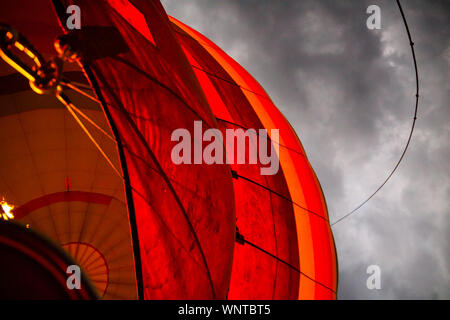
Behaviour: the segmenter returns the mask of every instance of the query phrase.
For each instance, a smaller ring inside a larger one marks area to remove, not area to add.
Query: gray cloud
[[[408,39],[395,1],[382,0],[368,1],[314,1],[229,0],[225,1],[162,0],[167,12],[209,37],[254,75],[295,128],[319,177],[326,196],[332,221],[351,210],[380,184],[395,164],[406,141],[412,119],[415,89],[414,73]],[[412,143],[405,159],[394,177],[376,197],[353,216],[333,227],[339,256],[340,276],[339,298],[347,299],[450,299],[450,223],[449,219],[450,179],[450,121],[450,33],[450,3],[446,1],[411,0],[402,2],[414,40],[419,68],[421,87],[419,118]],[[366,289],[366,267],[372,264],[378,264],[382,271],[382,290]],[[381,6],[382,30],[366,29],[366,8],[370,3]]]

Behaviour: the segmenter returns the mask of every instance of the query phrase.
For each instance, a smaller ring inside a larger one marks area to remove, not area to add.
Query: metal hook
[[[12,27],[6,24],[0,23],[0,57],[11,66],[29,80],[30,86],[32,90],[39,94],[56,93],[54,92],[61,89],[58,87],[62,72],[63,63],[63,59],[59,57],[53,58],[46,63],[43,58],[26,39],[25,37]],[[16,49],[23,53],[31,60],[32,64],[27,63],[12,52],[13,49]]]

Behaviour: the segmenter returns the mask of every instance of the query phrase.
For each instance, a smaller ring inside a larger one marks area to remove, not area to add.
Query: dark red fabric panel
[[[280,169],[276,175],[260,175],[261,164],[231,164],[232,169],[236,171],[239,177],[233,180],[235,193],[237,226],[242,234],[252,242],[292,265],[298,268],[298,248],[296,245],[297,237],[295,229],[295,224],[292,206],[289,198],[281,197],[279,194],[287,193],[285,183]],[[235,129],[240,128],[225,122],[219,121],[219,124],[223,131],[227,129]],[[253,149],[258,147],[256,145],[252,145]]]
[[[196,41],[186,34],[175,25],[173,25],[181,45],[189,54],[195,60],[190,62],[194,67],[195,71],[200,70],[206,74],[225,105],[232,119],[224,119],[231,120],[236,124],[245,127],[251,127],[257,129],[264,128],[243,93],[241,87],[238,86],[230,76],[210,54]]]
[[[275,283],[274,293],[273,295],[275,299],[285,300],[290,299],[296,299],[298,295],[298,289],[299,291],[298,285],[300,276],[297,270],[292,269],[291,267],[283,263],[278,262],[277,267],[277,277]]]
[[[158,1],[131,1],[145,17],[156,46],[144,37],[104,1],[76,1],[82,12],[82,26],[112,26],[118,30],[129,50],[116,56],[99,59],[85,66],[91,70],[102,95],[123,143],[135,212],[139,237],[145,299],[202,299],[226,297],[231,270],[235,227],[234,196],[229,167],[225,165],[174,165],[170,157],[172,148],[176,143],[171,141],[171,134],[175,129],[186,128],[192,133],[194,120],[202,120],[205,128],[217,125],[194,75],[170,28],[166,14]]]
[[[273,299],[275,281],[277,274],[277,261],[264,253],[246,244],[239,244],[237,243],[235,247],[235,255],[232,274],[228,296],[228,299],[233,300],[249,299],[250,298],[260,300],[268,300]]]
[[[336,257],[330,228],[328,223],[326,206],[320,186],[309,163],[299,140],[291,126],[272,102],[264,90],[248,72],[213,43],[197,32],[173,18],[172,22],[180,40],[213,109],[219,117],[227,121],[239,124],[244,127],[251,127],[241,122],[236,112],[255,112],[263,125],[268,128],[279,128],[280,132],[279,143],[281,164],[288,189],[279,188],[279,195],[283,198],[293,199],[292,205],[294,209],[300,255],[301,269],[306,275],[301,279],[299,297],[306,299],[318,297],[315,293],[317,286],[327,286],[330,293],[336,289]],[[234,97],[240,94],[250,105],[242,104],[240,99],[228,100],[229,94],[221,94],[222,88],[233,86],[235,93]],[[213,103],[217,98],[224,99],[224,103]],[[305,282],[308,278],[312,279],[310,284]],[[213,91],[218,93],[208,94]],[[272,141],[276,145],[278,141]]]
[[[233,299],[294,299],[298,298],[299,263],[296,228],[292,204],[281,167],[276,175],[261,175],[260,169],[261,165],[241,164],[231,164],[232,169],[241,177],[233,180],[235,193],[237,226],[241,235],[248,241],[259,248],[254,247],[249,244],[240,244],[235,246],[232,277],[228,298]],[[221,102],[214,105],[210,102],[217,117],[226,117],[217,121],[225,136],[225,129],[251,128],[256,130],[264,128],[242,91],[229,75],[207,51],[195,41],[174,25],[178,38],[184,49],[200,81],[207,76],[201,84],[207,95],[213,93]],[[276,258],[281,259],[289,265],[279,262]],[[228,112],[221,111],[224,105]],[[254,143],[250,148],[258,148]]]

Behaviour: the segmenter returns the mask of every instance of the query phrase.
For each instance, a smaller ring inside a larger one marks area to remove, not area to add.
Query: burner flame
[[[4,199],[0,201],[0,218],[4,220],[7,220],[14,219],[14,214],[13,216],[12,210],[14,209],[14,205],[10,204]]]

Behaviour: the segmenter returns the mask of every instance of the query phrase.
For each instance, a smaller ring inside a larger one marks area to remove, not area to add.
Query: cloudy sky
[[[394,0],[300,0],[282,1],[260,0],[162,0],[167,12],[206,35],[246,68],[262,85],[296,130],[320,179],[328,204],[331,221],[335,221],[355,207],[378,187],[395,165],[407,140],[413,116],[415,82],[413,64],[409,44],[400,13]],[[339,299],[450,299],[450,121],[450,0],[404,0],[402,4],[412,33],[418,62],[421,92],[418,120],[411,145],[403,162],[391,180],[372,200],[352,216],[333,227],[339,258]],[[371,3],[381,7],[381,30],[368,30],[366,9]],[[378,265],[381,269],[381,290],[369,290],[366,286],[368,265]]]

